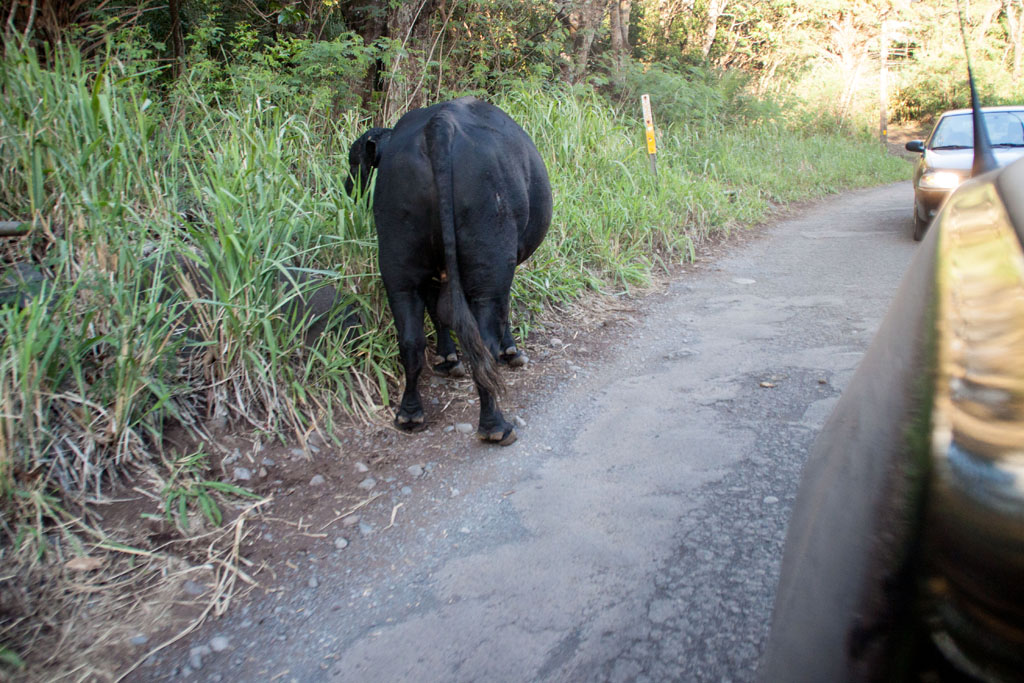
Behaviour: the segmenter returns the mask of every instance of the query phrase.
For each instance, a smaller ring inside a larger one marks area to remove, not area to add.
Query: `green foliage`
[[[183,68],[184,76],[174,82],[176,100],[181,107],[189,108],[197,97],[212,107],[228,102],[264,100],[287,111],[304,114],[311,125],[322,126],[361,103],[360,84],[370,67],[380,55],[378,46],[365,46],[358,35],[346,32],[329,41],[317,41],[307,38],[287,37],[268,44],[263,44],[253,27],[242,24],[226,39],[215,26],[195,31]],[[223,60],[210,57],[211,44],[220,45],[232,58]]]
[[[218,480],[210,480],[205,478],[208,467],[208,456],[204,451],[199,450],[194,453],[183,455],[171,463],[165,463],[170,472],[161,492],[165,518],[176,523],[180,529],[187,532],[189,528],[189,510],[194,507],[211,525],[220,526],[223,520],[223,515],[216,499],[217,495],[253,499],[259,499],[257,495],[241,487]]]
[[[893,96],[893,119],[903,121],[916,121],[929,120],[949,109],[970,107],[970,94],[967,82],[967,68],[962,53],[955,50],[941,49],[935,54],[922,55],[920,62],[910,66],[902,73]],[[1014,83],[1010,72],[998,61],[987,59],[975,59],[973,67],[980,100],[986,106],[1005,104],[1019,104],[1024,102],[1024,84]]]
[[[0,669],[7,668],[5,669],[20,671],[25,668],[25,662],[14,650],[0,646]]]
[[[723,123],[772,119],[780,115],[779,108],[771,99],[754,97],[747,86],[749,78],[740,72],[724,72],[705,66],[684,66],[673,68],[656,64],[649,65],[625,59],[614,68],[607,87],[620,108],[635,110],[641,94],[649,94],[659,108],[659,125],[688,125],[713,126]]]
[[[430,63],[431,77],[441,83],[441,88],[435,94],[435,99],[447,99],[452,96],[493,90],[493,84],[521,80],[548,82],[556,79],[566,38],[565,30],[554,21],[555,5],[548,0],[526,3],[515,0],[476,0],[455,3],[450,15],[439,20],[441,35],[436,53]]]
[[[169,416],[190,425],[200,414],[235,416],[272,431],[286,425],[304,431],[333,417],[335,408],[353,409],[373,399],[353,396],[353,371],[391,378],[378,356],[361,350],[379,345],[368,334],[344,344],[337,320],[310,346],[302,338],[301,301],[319,286],[333,285],[342,295],[338,304],[381,310],[372,260],[372,229],[366,209],[353,203],[340,186],[347,164],[333,141],[353,138],[360,122],[350,115],[328,135],[312,133],[306,120],[287,115],[264,99],[236,100],[237,109],[212,109],[199,95],[166,109],[153,103],[158,94],[114,61],[88,66],[73,49],[47,69],[17,43],[6,44],[0,80],[0,151],[10,162],[0,194],[0,208],[7,217],[37,218],[39,228],[31,238],[8,244],[3,261],[27,264],[45,276],[42,290],[25,308],[0,307],[0,385],[4,410],[0,423],[0,490],[7,494],[19,487],[62,490],[70,497],[99,488],[106,475],[130,464],[147,462]],[[378,312],[362,316],[369,326],[381,324]]]

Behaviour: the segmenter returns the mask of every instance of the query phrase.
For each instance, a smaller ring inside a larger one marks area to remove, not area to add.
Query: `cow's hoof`
[[[529,360],[525,353],[518,352],[508,360],[509,366],[515,368],[520,368],[524,367],[528,364]]]
[[[509,446],[517,440],[517,435],[513,426],[509,425],[504,431],[487,432],[482,430],[477,432],[478,439],[490,443],[496,443],[501,446]]]
[[[411,416],[399,412],[395,417],[394,422],[395,426],[400,429],[407,432],[416,432],[421,431],[426,428],[425,418],[422,412]]]
[[[501,360],[513,368],[521,368],[526,366],[529,360],[526,355],[513,346],[505,350],[501,355]]]
[[[443,361],[433,366],[433,370],[437,375],[446,377],[459,378],[465,377],[467,374],[464,364],[458,358],[457,354],[451,354]]]

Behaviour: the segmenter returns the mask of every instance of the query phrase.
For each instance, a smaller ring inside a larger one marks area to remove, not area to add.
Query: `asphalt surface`
[[[753,681],[768,631],[785,530],[802,465],[815,437],[872,338],[916,246],[909,236],[912,189],[903,183],[834,197],[776,223],[713,264],[681,276],[613,352],[529,405],[518,443],[506,449],[475,445],[457,467],[433,467],[398,511],[394,528],[375,533],[353,548],[296,565],[291,588],[268,595],[204,628],[193,643],[224,635],[231,647],[205,657],[198,671],[166,657],[136,671],[133,680],[314,681]],[[381,500],[382,511],[394,510],[392,501]]]

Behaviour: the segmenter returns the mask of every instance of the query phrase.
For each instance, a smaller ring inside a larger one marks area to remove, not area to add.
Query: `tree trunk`
[[[618,61],[630,53],[629,36],[629,28],[632,0],[610,0],[609,11],[611,32],[610,36],[612,51]]]
[[[557,7],[556,11],[559,19],[568,31],[572,46],[572,54],[566,55],[568,59],[562,70],[562,78],[569,83],[580,83],[586,75],[592,46],[597,35],[604,12],[608,5],[607,0],[563,0]]]
[[[435,8],[435,0],[413,0],[399,3],[387,13],[387,33],[393,39],[400,42],[403,47],[402,52],[395,58],[387,82],[382,115],[385,125],[393,125],[406,111],[425,106],[427,102],[427,91],[423,86],[431,43],[431,18]]]
[[[708,7],[708,13],[702,46],[702,53],[705,60],[709,58],[717,32],[719,18],[725,10],[727,5],[727,0],[709,0]]]
[[[378,39],[386,35],[387,29],[387,4],[381,0],[348,0],[339,5],[339,10],[345,25],[357,33],[365,46],[374,45]],[[368,109],[374,92],[381,92],[386,88],[383,62],[378,58],[368,69],[360,88],[360,95]]]
[[[1012,51],[1012,79],[1015,86],[1020,83],[1022,68],[1022,42],[1024,42],[1024,30],[1022,30],[1021,11],[1024,7],[1024,3],[1019,0],[1003,0],[1003,10],[1007,19],[1008,37]]]
[[[172,74],[176,80],[181,74],[184,56],[184,46],[181,21],[180,8],[180,0],[169,0],[170,28],[169,41],[171,45],[174,62],[172,69]]]
[[[974,40],[976,44],[983,44],[985,40],[985,36],[988,32],[993,22],[1002,8],[1004,3],[1000,0],[996,0],[984,8],[984,12],[981,20],[975,32],[975,36]]]

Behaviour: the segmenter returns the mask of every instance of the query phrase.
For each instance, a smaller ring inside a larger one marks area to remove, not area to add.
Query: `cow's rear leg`
[[[500,359],[502,348],[508,348],[503,337],[511,338],[507,323],[507,298],[503,300],[480,301],[474,302],[473,310],[484,345],[495,359]],[[477,383],[478,394],[480,399],[480,416],[477,434],[478,438],[487,442],[506,446],[515,442],[517,437],[514,427],[504,419],[493,394]]]
[[[461,378],[468,374],[458,355],[450,327],[438,323],[433,317],[437,333],[437,355],[441,357],[442,361],[434,365],[433,369],[436,374],[447,377]]]
[[[395,417],[394,422],[397,427],[406,431],[418,431],[425,428],[425,417],[417,387],[419,376],[423,369],[426,341],[423,326],[425,304],[417,294],[400,294],[391,295],[391,306],[397,330],[400,355],[405,372],[405,386],[401,402]]]
[[[506,319],[501,344],[501,351],[499,357],[502,362],[506,363],[511,367],[517,368],[526,366],[529,360],[527,356],[518,349],[511,332],[511,326]]]
[[[440,376],[461,378],[467,375],[465,367],[459,358],[450,325],[442,321],[438,308],[439,304],[438,296],[448,296],[446,288],[442,288],[441,292],[430,290],[427,294],[427,311],[430,317],[437,335],[437,354],[443,360],[433,366],[433,371]]]
[[[484,441],[504,446],[510,445],[518,439],[513,425],[507,422],[498,408],[497,403],[492,394],[484,388],[478,386],[478,393],[480,400],[480,419],[477,434],[478,438]]]

